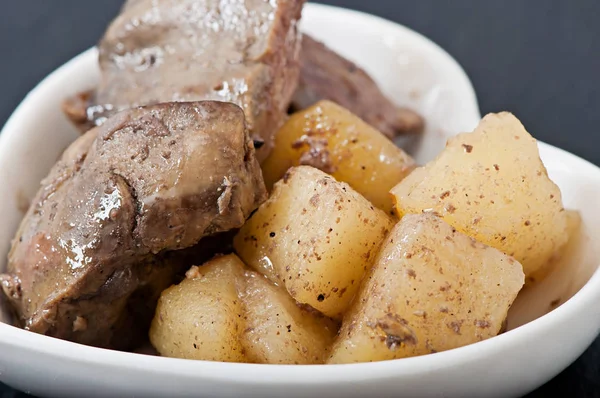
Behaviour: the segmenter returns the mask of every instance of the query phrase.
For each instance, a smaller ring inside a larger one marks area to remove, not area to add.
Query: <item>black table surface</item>
[[[449,1],[429,0],[324,0],[320,2],[366,11],[403,24],[427,36],[449,51],[467,71],[476,89],[482,113],[506,110],[515,113],[534,136],[542,141],[563,148],[596,164],[600,164],[600,79],[600,0],[563,1],[559,0],[516,0],[494,1],[460,0]],[[110,20],[116,15],[123,0],[1,0],[0,6],[0,121],[1,126],[25,95],[45,76],[66,61],[96,43]],[[553,393],[566,397],[600,397],[600,338],[577,361],[554,379],[528,396],[543,397]],[[0,384],[0,396],[4,398],[26,396]],[[522,366],[537,366],[534,362]]]

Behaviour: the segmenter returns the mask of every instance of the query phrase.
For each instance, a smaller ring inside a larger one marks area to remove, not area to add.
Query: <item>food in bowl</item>
[[[150,331],[150,340],[159,353],[166,356],[192,359],[279,364],[322,363],[332,343],[338,328],[334,321],[311,309],[299,306],[285,290],[272,283],[261,274],[249,270],[234,253],[214,258],[200,267],[192,267],[187,273],[184,281],[167,289],[162,295]]]
[[[376,129],[343,107],[329,100],[322,100],[311,106],[293,114],[275,136],[274,148],[263,163],[263,176],[268,189],[271,190],[274,184],[282,178],[290,167],[301,165],[312,166],[326,172],[337,179],[348,183],[356,190],[378,208],[389,213],[394,209],[389,191],[415,167],[415,160]]]
[[[233,102],[244,109],[248,129],[252,138],[262,145],[256,151],[261,161],[272,148],[272,139],[291,105],[304,106],[322,99],[345,99],[343,103],[380,125],[389,136],[422,131],[423,121],[415,112],[394,105],[384,96],[364,71],[313,40],[307,40],[302,51],[302,37],[297,28],[304,0],[288,0],[275,3],[261,0],[223,3],[218,1],[172,0],[157,3],[151,0],[134,1],[128,0],[117,18],[111,23],[99,44],[101,79],[96,90],[76,96],[65,103],[67,114],[84,130],[103,121],[112,114],[131,107],[162,102],[212,100]],[[319,65],[313,64],[317,58],[326,61]],[[364,100],[360,93],[369,94],[369,101]],[[303,83],[298,87],[300,75]]]
[[[351,310],[347,313],[329,359],[330,363],[367,362],[401,358],[439,352],[496,336],[501,330],[509,308],[523,285],[523,273],[521,265],[511,257],[493,248],[480,243],[461,233],[433,213],[408,214],[399,221],[389,235]]]
[[[294,299],[300,303],[305,304],[334,319],[341,319],[358,289],[359,282],[371,264],[382,243],[394,224],[392,218],[372,204],[350,186],[311,166],[300,166],[289,169],[287,173],[275,186],[268,200],[264,202],[238,233],[234,240],[234,248],[246,264],[260,272],[274,283],[284,286]]]
[[[499,249],[516,258],[523,266],[525,274],[529,276],[549,262],[551,258],[567,241],[567,216],[563,207],[559,188],[548,177],[546,169],[538,155],[537,143],[514,116],[506,114],[486,115],[473,133],[460,134],[450,139],[446,147],[434,161],[412,173],[391,191],[399,215],[425,211],[434,212],[455,227],[482,242]]]
[[[295,112],[308,108],[320,100],[326,99],[334,102],[347,109],[391,139],[399,135],[422,133],[424,126],[424,121],[422,117],[407,107],[398,107],[384,95],[370,76],[357,65],[341,56],[307,34],[303,34],[300,58],[300,74],[297,88],[292,98],[290,109]]]
[[[126,348],[135,337],[137,328],[149,320],[146,306],[130,307],[129,299],[139,295],[155,296],[180,265],[161,260],[162,253],[194,246],[204,237],[238,228],[266,196],[259,165],[254,156],[254,148],[245,128],[243,111],[234,104],[221,102],[181,103],[155,105],[123,111],[100,126],[87,132],[72,144],[42,182],[42,186],[22,222],[9,255],[7,271],[11,275],[3,277],[3,285],[25,326],[29,330],[86,344]]]
[[[272,11],[251,13],[249,31],[258,26],[268,32],[257,41],[238,26],[225,22],[248,8],[213,14],[217,1],[170,1],[174,7],[163,9],[145,1],[129,1],[113,25],[133,23],[116,36],[135,46],[100,49],[108,58],[108,69],[104,68],[102,83],[84,106],[85,123],[96,125],[67,150],[44,183],[20,230],[28,232],[22,242],[17,234],[9,265],[1,283],[24,327],[32,331],[96,346],[127,349],[143,343],[147,333],[160,355],[197,359],[265,363],[334,363],[393,359],[451,349],[492,337],[500,332],[507,311],[524,284],[524,266],[495,241],[477,242],[478,233],[502,233],[507,224],[513,227],[511,242],[526,242],[532,220],[563,219],[560,192],[555,193],[556,204],[532,208],[517,205],[536,195],[537,186],[522,181],[521,174],[531,170],[505,167],[510,172],[493,184],[482,174],[480,186],[460,177],[440,181],[429,175],[421,191],[447,199],[455,187],[491,196],[504,189],[510,199],[496,213],[524,223],[490,223],[485,230],[454,225],[451,214],[464,214],[470,207],[443,201],[444,212],[414,202],[409,210],[402,207],[402,192],[413,175],[426,175],[437,166],[458,177],[475,149],[471,143],[461,143],[462,157],[450,146],[432,164],[415,168],[411,158],[376,128],[367,111],[351,110],[333,102],[337,95],[320,92],[312,109],[299,109],[284,123],[299,78],[293,78],[300,51],[288,51],[303,44],[292,21],[303,2],[255,3]],[[491,160],[496,152],[515,151],[509,161],[523,159],[549,193],[554,191],[534,145],[518,146],[501,139],[506,134],[520,135],[524,140],[532,140],[511,114],[488,115],[472,136],[485,142],[488,123],[494,120],[493,146],[484,145],[480,162]],[[195,44],[217,61],[217,46],[197,36],[224,40],[228,36],[203,30],[234,28],[246,52],[226,52],[226,63],[210,62],[189,48]],[[269,168],[267,159],[288,149],[277,145],[278,137],[295,137],[292,165]],[[544,254],[561,252],[563,244],[548,244],[560,223],[536,234]],[[309,111],[328,123],[308,129],[296,120],[310,120]],[[284,170],[267,193],[262,176],[279,174]],[[232,96],[230,90],[241,72],[246,85]],[[114,100],[96,100],[117,90],[127,94]],[[188,80],[171,71],[197,69]],[[247,71],[265,75],[272,81],[253,80]],[[489,301],[473,302],[472,294],[493,297]],[[430,280],[417,279],[433,272],[445,277]],[[386,183],[368,183],[374,179],[386,177]],[[275,45],[285,34],[287,46]],[[268,54],[257,58],[243,58],[249,54]],[[204,243],[217,237],[217,247]],[[230,137],[229,146],[217,143]]]

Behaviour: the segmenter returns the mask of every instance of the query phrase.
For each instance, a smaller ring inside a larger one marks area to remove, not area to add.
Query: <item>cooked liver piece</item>
[[[424,125],[424,121],[422,117],[410,109],[398,107],[387,98],[368,74],[352,62],[342,57],[318,41],[307,35],[303,35],[301,57],[301,70],[298,88],[294,95],[291,107],[292,111],[306,108],[323,99],[328,99],[346,108],[390,138],[405,134],[418,133],[422,132]]]
[[[207,101],[171,103],[132,109],[116,114],[99,127],[92,129],[71,145],[45,179],[17,233],[9,256],[8,273],[0,277],[3,289],[26,328],[32,331],[89,345],[119,348],[126,347],[135,331],[135,317],[129,317],[129,299],[147,298],[151,302],[161,290],[171,283],[177,266],[165,252],[192,247],[205,237],[240,227],[246,219],[266,198],[266,192],[252,142],[246,129],[242,109],[231,103]]]
[[[76,96],[65,103],[62,109],[84,129],[89,127],[88,120],[100,125],[111,113],[135,106],[174,101],[203,100],[207,99],[234,102],[244,109],[249,130],[253,138],[262,140],[266,143],[257,153],[260,160],[271,150],[273,136],[286,117],[287,109],[298,81],[301,37],[297,27],[304,0],[165,0],[158,2],[154,0],[129,0],[107,30],[99,45],[100,83],[94,97],[90,99],[92,106],[83,113]]]

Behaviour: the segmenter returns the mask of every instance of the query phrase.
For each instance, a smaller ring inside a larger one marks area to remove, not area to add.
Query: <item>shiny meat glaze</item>
[[[99,45],[100,53],[99,60],[102,76],[95,98],[73,97],[64,104],[64,111],[76,122],[87,128],[91,123],[100,124],[112,113],[135,106],[174,101],[185,101],[209,99],[236,103],[244,109],[249,130],[253,138],[265,141],[265,145],[257,152],[260,160],[267,155],[272,143],[272,137],[283,121],[292,95],[297,85],[299,70],[300,35],[297,26],[304,0],[129,0],[123,8],[120,15],[111,23]],[[82,105],[88,101],[94,104],[82,112]]]
[[[171,283],[173,270],[169,262],[154,254],[192,247],[203,237],[240,227],[249,215],[267,196],[252,142],[245,127],[243,110],[231,103],[206,101],[191,103],[172,103],[132,109],[113,116],[101,126],[89,131],[70,146],[42,184],[16,235],[9,257],[8,274],[1,277],[2,287],[28,330],[86,344],[107,347],[127,346],[131,319],[126,314],[129,299],[135,293],[153,295]],[[139,292],[144,286],[149,292]]]
[[[390,138],[405,134],[419,133],[423,131],[424,125],[424,119],[412,110],[398,107],[385,96],[374,81],[366,72],[350,61],[342,57],[318,41],[304,34],[302,40],[300,81],[292,101],[291,110],[295,111],[307,108],[321,100],[330,100],[344,107]]]

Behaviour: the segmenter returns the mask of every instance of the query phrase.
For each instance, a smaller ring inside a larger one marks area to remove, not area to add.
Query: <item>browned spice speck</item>
[[[292,143],[291,146],[292,149],[298,149],[302,148],[305,144],[305,141],[301,139],[302,140],[297,140]]]
[[[453,321],[448,324],[448,327],[454,331],[457,335],[460,335],[461,333],[461,329],[462,321]]]
[[[315,206],[316,207],[318,205],[319,201],[319,196],[320,195],[316,194],[312,196],[309,201],[311,205]]]
[[[488,328],[490,327],[490,323],[488,321],[484,320],[475,320],[474,324],[475,324],[476,327],[483,328]]]

